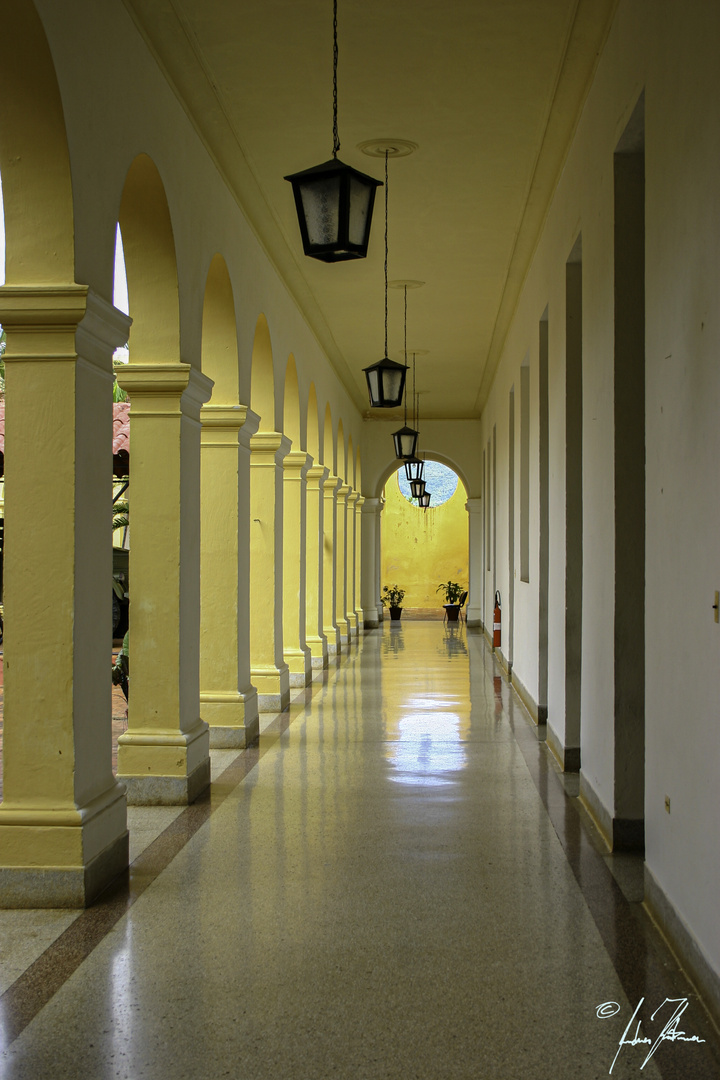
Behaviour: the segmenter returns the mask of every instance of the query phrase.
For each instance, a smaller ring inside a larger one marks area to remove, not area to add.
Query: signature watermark
[[[682,1016],[688,1005],[688,998],[666,998],[663,1002],[650,1016],[650,1023],[665,1023],[654,1038],[641,1033],[642,1019],[638,1016],[646,998],[642,997],[635,1009],[618,1043],[618,1049],[609,1070],[610,1075],[624,1046],[649,1046],[650,1048],[639,1069],[644,1068],[663,1042],[677,1042],[702,1043],[706,1041],[696,1035],[688,1035],[679,1027]],[[608,1001],[596,1006],[596,1018],[603,1020],[612,1018],[619,1014],[621,1007],[616,1001]]]

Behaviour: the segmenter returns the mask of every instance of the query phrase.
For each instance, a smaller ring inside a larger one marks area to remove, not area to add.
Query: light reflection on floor
[[[454,783],[454,774],[463,769],[467,764],[465,746],[461,736],[461,717],[455,712],[449,711],[447,702],[430,697],[408,702],[419,710],[407,713],[400,718],[397,727],[397,738],[389,744],[389,760],[395,771],[390,778],[397,783],[409,785],[436,786]]]

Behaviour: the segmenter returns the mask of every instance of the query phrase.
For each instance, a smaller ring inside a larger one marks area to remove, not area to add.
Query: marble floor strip
[[[431,622],[371,631],[261,735],[259,745],[215,763],[212,789],[192,806],[182,809],[95,907],[81,913],[0,997],[3,1080],[106,1080],[327,1079],[398,1080],[594,1080],[603,1077],[720,1080],[719,1040],[696,994],[642,906],[641,859],[609,854],[577,799],[574,778],[562,775],[480,635]],[[662,1038],[647,1061],[649,1033],[655,1038],[677,1001],[686,1001],[681,1039]]]

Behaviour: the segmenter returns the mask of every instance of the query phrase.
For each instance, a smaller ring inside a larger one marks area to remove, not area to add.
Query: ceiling
[[[406,140],[417,144],[416,152],[389,162],[389,279],[424,281],[422,288],[408,291],[407,349],[425,350],[416,363],[424,418],[478,418],[486,398],[502,346],[617,0],[338,0],[338,99],[341,160],[382,179],[385,160],[363,154],[357,145],[368,140]],[[291,187],[282,177],[328,159],[332,151],[332,0],[123,0],[274,263],[359,410],[370,413],[362,368],[381,359],[384,351],[384,190],[379,188],[368,259],[330,265],[303,256]],[[389,290],[389,357],[403,358],[403,290]]]

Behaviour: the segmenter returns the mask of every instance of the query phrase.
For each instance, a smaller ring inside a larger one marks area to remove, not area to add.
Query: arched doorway
[[[425,470],[427,489],[432,492],[431,507],[423,509],[412,499],[402,465],[386,479],[381,524],[381,585],[396,584],[406,592],[403,602],[403,618],[428,619],[442,619],[444,595],[437,592],[438,585],[449,580],[459,583],[464,591],[469,587],[469,556],[467,510],[467,492],[463,481],[453,469],[443,463],[427,460]]]

